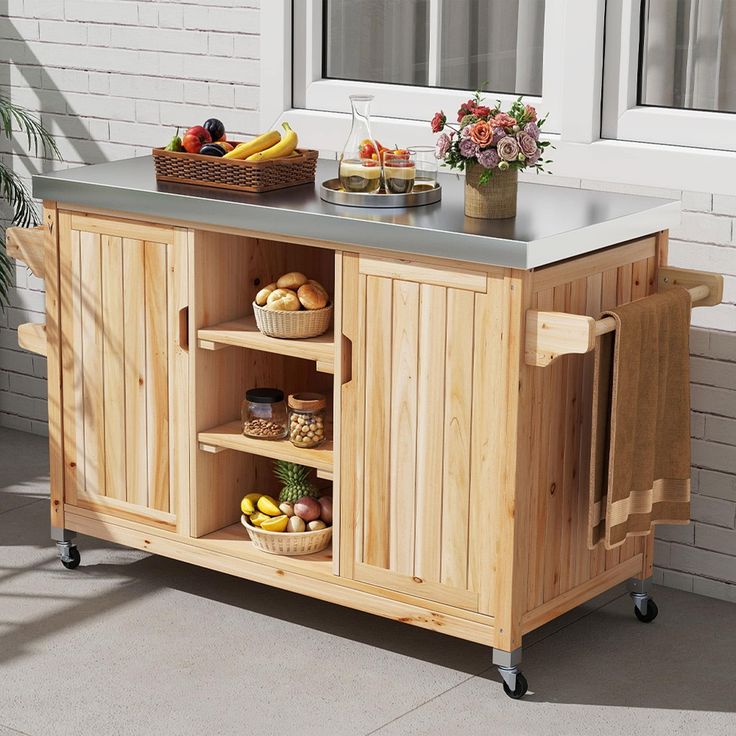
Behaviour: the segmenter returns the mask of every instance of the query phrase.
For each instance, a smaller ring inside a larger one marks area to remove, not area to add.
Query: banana
[[[281,134],[277,131],[273,130],[263,134],[250,141],[240,144],[231,151],[225,154],[222,158],[243,160],[252,155],[270,148],[278,144],[281,139]]]
[[[286,132],[282,137],[280,141],[265,150],[261,150],[247,157],[246,161],[255,161],[253,162],[268,160],[290,156],[297,146],[298,142],[298,138],[296,132],[292,130],[287,122],[283,122],[282,126]]]

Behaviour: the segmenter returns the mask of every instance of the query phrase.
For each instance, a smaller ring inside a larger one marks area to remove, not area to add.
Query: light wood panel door
[[[116,220],[109,220],[61,212],[59,219],[64,445],[66,503],[174,529],[178,515],[188,519],[184,503],[188,486],[188,366],[186,324],[187,290],[187,231]]]
[[[350,379],[342,387],[341,405],[340,486],[341,541],[340,574],[375,585],[465,609],[490,613],[495,550],[493,528],[495,488],[503,479],[503,441],[506,353],[504,324],[509,308],[508,280],[501,270],[497,275],[344,254],[342,279],[344,344],[352,347]]]

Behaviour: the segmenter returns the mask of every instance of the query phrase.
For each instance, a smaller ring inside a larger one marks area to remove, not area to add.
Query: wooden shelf
[[[295,447],[289,440],[263,440],[247,437],[243,435],[240,421],[234,421],[197,434],[200,450],[214,453],[224,450],[234,450],[276,459],[286,460],[331,473],[333,469],[333,440],[327,440],[320,448],[308,449]]]
[[[257,328],[254,316],[251,315],[240,319],[221,323],[211,327],[199,329],[197,334],[199,347],[203,349],[216,350],[228,346],[233,346],[247,348],[315,361],[317,365],[317,370],[326,373],[334,373],[334,335],[332,330],[318,337],[305,339],[282,339],[270,337],[263,334]]]
[[[238,522],[200,538],[198,543],[223,554],[246,559],[277,568],[311,576],[329,579],[334,577],[332,566],[332,545],[328,546],[325,550],[311,555],[299,556],[271,555],[260,550],[254,546],[242,524]]]

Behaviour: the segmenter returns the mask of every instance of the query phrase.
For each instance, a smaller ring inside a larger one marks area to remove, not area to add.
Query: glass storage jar
[[[323,395],[315,393],[298,393],[290,395],[288,400],[289,410],[289,439],[296,447],[309,448],[317,447],[326,440],[326,429],[325,414],[326,400]]]
[[[282,439],[288,436],[288,419],[283,390],[275,388],[254,388],[247,391],[241,406],[241,418],[243,426],[243,435],[257,439],[274,440]]]

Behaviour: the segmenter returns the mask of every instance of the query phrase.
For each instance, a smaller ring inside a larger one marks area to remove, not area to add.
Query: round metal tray
[[[441,200],[441,185],[437,182],[433,188],[410,192],[406,194],[394,194],[386,193],[382,190],[374,193],[357,193],[345,191],[342,187],[339,178],[323,181],[320,187],[320,196],[323,200],[340,205],[370,208],[396,208],[420,206],[435,203]]]

